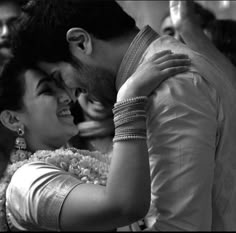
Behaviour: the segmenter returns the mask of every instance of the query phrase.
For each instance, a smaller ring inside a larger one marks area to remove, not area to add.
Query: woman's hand
[[[187,55],[181,54],[174,54],[170,51],[166,50],[161,52],[154,55],[146,62],[139,67],[136,71],[122,86],[119,91],[117,95],[117,102],[122,100],[139,96],[147,96],[151,95],[154,90],[165,80],[179,73],[186,72],[190,64],[190,60]]]
[[[193,0],[172,0],[170,1],[169,2],[169,6],[171,19],[176,30],[182,30],[186,23],[197,24],[197,16],[195,13]]]

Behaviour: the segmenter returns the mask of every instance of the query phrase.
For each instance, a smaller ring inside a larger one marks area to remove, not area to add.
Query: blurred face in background
[[[166,16],[163,20],[160,28],[160,34],[163,35],[167,35],[171,36],[180,41],[184,43],[184,41],[181,36],[175,28],[173,24],[170,16]],[[210,31],[206,29],[203,28],[202,27],[203,31],[207,37],[211,40],[212,40],[212,35]],[[199,21],[200,23],[200,18]]]
[[[169,15],[163,18],[162,23],[160,29],[160,34],[163,35],[167,35],[171,36],[180,41],[183,42],[183,41],[180,35],[176,30],[177,29],[175,29],[170,16]]]
[[[12,30],[17,18],[20,16],[21,10],[20,5],[16,2],[18,1],[8,0],[2,0],[4,1],[0,1],[0,59],[7,59],[11,57],[12,55],[11,45],[12,37]]]

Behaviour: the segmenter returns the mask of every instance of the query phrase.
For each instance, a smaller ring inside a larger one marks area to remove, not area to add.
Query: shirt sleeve
[[[15,172],[8,187],[6,195],[7,200],[6,204],[7,208],[7,216],[9,225],[12,229],[24,231],[27,230],[39,230],[60,231],[60,226],[59,220],[62,206],[67,196],[75,186],[81,184],[81,181],[69,173],[62,170],[52,165],[41,162],[34,162],[29,164],[24,165]]]
[[[179,75],[164,82],[155,94],[150,102],[148,113],[148,135],[152,188],[151,204],[150,211],[146,219],[147,222],[153,220],[152,228],[157,231],[188,231],[211,230],[211,200],[214,171],[214,162],[216,146],[217,124],[217,114],[218,102],[216,93],[201,76],[194,72]]]

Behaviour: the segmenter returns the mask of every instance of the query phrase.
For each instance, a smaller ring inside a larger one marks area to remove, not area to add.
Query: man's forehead
[[[37,63],[37,65],[40,69],[49,74],[53,72],[58,72],[62,75],[77,75],[78,70],[77,72],[76,66],[75,68],[71,63],[67,62],[56,62],[52,63],[52,62],[41,61]]]

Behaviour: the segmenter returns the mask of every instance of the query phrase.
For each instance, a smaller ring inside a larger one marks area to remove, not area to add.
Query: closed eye
[[[44,87],[39,91],[39,95],[45,94],[43,95],[53,95],[54,94],[54,90],[53,89],[49,87],[45,87],[44,89]]]

